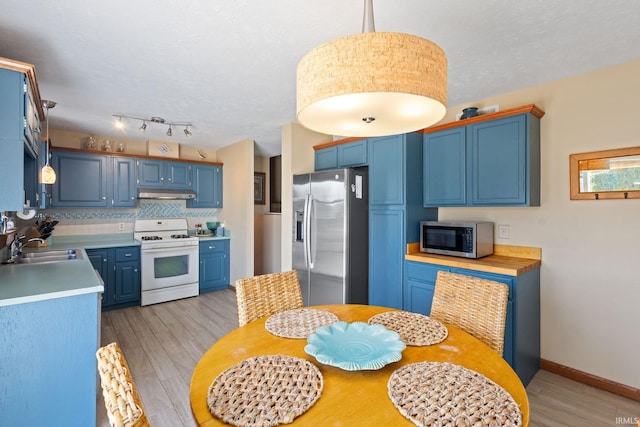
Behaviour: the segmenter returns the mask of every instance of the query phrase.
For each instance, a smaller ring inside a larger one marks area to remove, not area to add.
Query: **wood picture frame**
[[[266,173],[262,172],[254,172],[254,204],[262,205],[266,204],[265,193],[265,179]]]
[[[570,200],[630,199],[640,199],[640,171],[640,147],[623,148],[575,154],[569,155],[570,185]],[[591,185],[591,172],[605,178],[608,173],[614,174],[625,169],[627,177],[618,176],[611,179],[615,184],[612,188],[590,188],[590,185],[585,185],[588,180]]]

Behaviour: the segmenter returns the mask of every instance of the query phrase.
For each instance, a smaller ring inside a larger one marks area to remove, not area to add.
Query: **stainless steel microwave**
[[[420,224],[420,251],[422,252],[454,256],[469,258],[479,258],[493,254],[494,232],[494,224],[491,222],[452,222],[422,221]]]

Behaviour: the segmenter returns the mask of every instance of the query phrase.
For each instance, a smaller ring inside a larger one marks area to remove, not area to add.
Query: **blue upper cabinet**
[[[423,174],[424,180],[424,196],[425,206],[453,206],[466,204],[466,147],[465,128],[457,128],[451,130],[425,135],[424,152],[423,150],[424,160]]]
[[[52,150],[51,155],[51,164],[57,175],[57,181],[51,185],[51,202],[47,201],[47,207],[62,207],[113,208],[135,207],[137,201],[135,193],[135,159],[126,157],[95,154],[74,151]]]
[[[191,164],[180,162],[170,162],[172,161],[166,163],[165,168],[166,179],[165,184],[168,188],[185,189],[190,189],[192,186],[192,168]]]
[[[151,159],[140,159],[137,163],[138,186],[142,187],[157,188],[165,187],[165,188],[188,189],[192,188],[192,172],[190,164],[183,162],[167,161]]]
[[[42,137],[40,123],[40,98],[35,80],[35,71],[32,66],[22,63],[14,63],[6,59],[5,63],[13,69],[0,68],[0,180],[4,189],[0,194],[0,210],[22,210],[25,205],[37,206],[39,198],[39,188],[37,182],[39,168],[38,154]]]
[[[462,123],[450,124],[428,129],[424,136],[424,163],[423,170],[425,207],[450,206],[540,206],[540,118],[545,114],[536,107],[532,105],[466,120]]]
[[[111,207],[136,207],[135,183],[136,171],[135,159],[131,158],[114,156],[112,159],[112,169],[111,180],[112,182]]]
[[[222,166],[212,165],[207,165],[195,164],[193,167],[193,183],[192,188],[196,194],[196,199],[187,200],[186,205],[187,208],[222,208],[223,194],[223,181]]]
[[[315,170],[317,171],[329,169],[350,167],[363,166],[368,165],[368,139],[364,139],[320,149],[315,151]]]
[[[317,171],[329,169],[333,169],[338,167],[337,154],[337,145],[332,147],[324,148],[315,151],[315,170]]]
[[[369,155],[370,175],[369,179],[370,185],[370,197],[369,202],[370,206],[379,205],[403,205],[405,202],[405,182],[407,181],[406,172],[406,135],[395,135],[393,136],[373,138],[369,140]]]
[[[339,168],[346,167],[351,167],[367,165],[368,143],[368,139],[364,139],[349,143],[340,145],[339,144],[337,152],[338,166]]]
[[[64,151],[52,151],[51,163],[58,177],[52,187],[52,207],[109,207],[107,186],[109,173],[107,168],[108,156]]]

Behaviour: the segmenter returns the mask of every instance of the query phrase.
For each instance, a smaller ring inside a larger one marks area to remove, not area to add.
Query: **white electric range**
[[[134,238],[141,243],[141,302],[142,306],[199,295],[199,238],[188,235],[188,224],[185,218],[139,219],[134,222]]]

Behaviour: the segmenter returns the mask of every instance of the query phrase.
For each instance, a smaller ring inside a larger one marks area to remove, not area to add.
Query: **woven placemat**
[[[316,366],[304,359],[283,355],[270,355],[249,358],[229,368],[216,377],[209,388],[207,403],[212,415],[228,424],[236,426],[274,426],[291,423],[295,418],[308,410],[320,397],[323,387],[323,377]]]
[[[332,324],[339,320],[336,315],[325,310],[302,308],[304,309],[293,309],[277,313],[268,318],[265,324],[265,328],[274,335],[286,338],[306,338],[313,333],[319,326],[327,326]]]
[[[389,311],[375,315],[369,319],[368,324],[380,324],[391,330],[399,333],[401,339],[405,344],[413,346],[423,346],[436,344],[445,340],[448,335],[448,329],[439,321],[418,313],[414,313],[403,311]]]
[[[522,426],[522,417],[520,408],[508,392],[500,386],[481,374],[461,366],[449,363],[431,362],[421,362],[404,366],[393,373],[388,382],[389,397],[401,414],[419,426]]]

